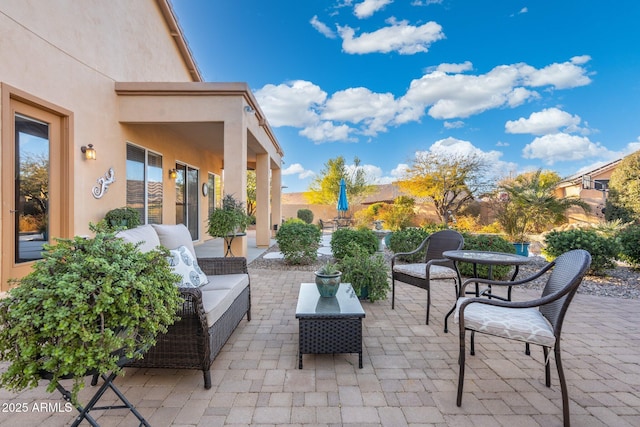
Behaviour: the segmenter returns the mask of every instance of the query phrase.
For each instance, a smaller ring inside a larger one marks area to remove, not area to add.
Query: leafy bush
[[[354,246],[348,243],[353,242],[358,246],[364,249],[369,254],[373,254],[378,250],[379,242],[375,234],[372,230],[364,228],[358,229],[341,228],[332,233],[331,241],[330,243],[333,255],[336,259],[341,260],[352,254]]]
[[[299,209],[297,212],[297,218],[302,220],[303,221],[307,224],[311,224],[313,221],[314,215],[312,211],[308,209]]]
[[[9,291],[8,297],[0,300],[0,361],[10,363],[0,377],[0,387],[16,391],[37,386],[41,371],[51,373],[53,377],[46,389],[51,393],[64,375],[74,377],[71,399],[76,402],[77,393],[84,385],[85,373],[95,370],[102,374],[112,371],[120,373],[115,352],[120,351],[128,357],[138,358],[156,342],[156,335],[166,332],[168,326],[175,322],[177,310],[182,301],[175,284],[179,277],[172,273],[167,260],[168,250],[161,248],[144,253],[133,244],[116,237],[103,222],[90,226],[96,234],[95,239],[77,236],[72,239],[58,239],[55,245],[44,245],[43,259],[36,262],[28,275],[17,281],[19,285]]]
[[[587,229],[575,229],[564,231],[552,231],[547,234],[544,241],[546,246],[542,251],[549,262],[563,253],[575,249],[583,249],[589,252],[592,257],[592,261],[590,271],[595,274],[601,274],[607,269],[614,267],[614,260],[618,252],[618,246],[614,239],[605,237],[593,230]]]
[[[140,213],[136,210],[128,206],[124,207],[113,209],[107,212],[105,216],[106,225],[112,229],[124,228],[131,229],[141,225]]]
[[[620,245],[620,251],[619,258],[627,262],[635,268],[640,268],[640,225],[631,225],[618,232],[617,238]]]
[[[393,253],[406,252],[410,252],[416,249],[424,239],[426,239],[431,233],[420,228],[406,228],[401,230],[393,232],[389,238],[389,248]],[[423,260],[425,255],[425,251],[420,251],[420,252],[411,256],[406,256],[400,257],[403,261],[410,262],[419,262]]]
[[[463,250],[469,250],[488,251],[508,253],[515,253],[515,247],[504,238],[498,235],[463,233],[464,241]],[[505,279],[512,267],[510,266],[492,266],[492,270],[493,278],[497,280]],[[461,275],[468,277],[473,277],[473,263],[458,263],[458,265]],[[477,276],[481,278],[488,278],[489,266],[487,265],[477,264]]]
[[[354,241],[348,243],[348,255],[343,258],[339,265],[342,272],[342,281],[345,283],[350,283],[357,295],[363,297],[366,295],[370,302],[374,302],[378,300],[385,299],[389,289],[388,274],[389,268],[383,256],[379,254],[372,255]]]
[[[299,219],[291,219],[283,222],[276,235],[276,240],[283,255],[286,262],[290,264],[309,264],[313,262],[317,259],[317,251],[319,247],[321,238],[321,232],[318,227],[312,224],[308,224]]]

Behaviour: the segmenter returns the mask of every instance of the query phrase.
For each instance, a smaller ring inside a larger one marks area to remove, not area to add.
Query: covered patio
[[[467,357],[467,370],[462,408],[455,405],[457,377],[458,333],[455,326],[449,334],[443,334],[442,320],[448,309],[452,291],[450,282],[436,282],[432,290],[435,302],[430,325],[423,325],[426,294],[408,286],[399,286],[396,291],[396,309],[391,311],[390,300],[362,304],[367,314],[363,324],[364,368],[358,370],[356,354],[304,355],[304,370],[297,369],[298,326],[295,311],[299,283],[313,281],[313,273],[308,271],[254,269],[250,265],[252,305],[252,321],[242,321],[215,361],[211,370],[213,386],[209,391],[202,388],[202,373],[194,370],[127,369],[125,376],[115,379],[118,386],[153,426],[293,425],[484,426],[562,426],[562,410],[557,374],[553,369],[551,389],[545,388],[542,349],[532,346],[532,355],[527,357],[521,344],[484,335],[476,337],[476,355]],[[640,426],[640,327],[637,315],[638,301],[577,294],[569,310],[563,333],[563,360],[569,388],[571,420],[573,426]],[[4,413],[0,420],[0,426],[56,426],[70,424],[76,412],[52,411],[37,412],[30,409],[27,413]],[[43,381],[38,388],[18,394],[0,390],[2,403],[26,403],[28,408],[43,403],[65,405],[60,395],[47,393]],[[132,415],[123,410],[92,412],[102,426],[137,426]],[[518,290],[517,299],[535,295],[536,291]],[[80,396],[85,399],[93,393],[88,384]],[[107,393],[105,403],[113,397]]]

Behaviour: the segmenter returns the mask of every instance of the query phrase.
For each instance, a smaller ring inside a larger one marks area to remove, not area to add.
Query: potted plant
[[[367,250],[354,242],[350,244],[349,254],[341,260],[339,266],[343,273],[342,278],[343,282],[351,284],[356,294],[362,299],[367,299],[372,302],[386,298],[387,291],[389,290],[389,282],[388,280],[389,268],[383,256],[378,253],[371,255]]]
[[[321,297],[334,297],[338,290],[341,280],[342,272],[338,270],[338,265],[332,262],[328,262],[315,272],[315,282]]]
[[[107,225],[114,229],[123,227],[128,229],[137,227],[141,224],[140,215],[138,211],[130,207],[123,207],[109,210],[104,218],[107,223]]]
[[[73,402],[77,403],[77,394],[84,384],[84,376],[120,372],[119,357],[138,358],[155,343],[156,334],[167,332],[167,327],[176,320],[176,313],[181,301],[176,284],[178,276],[172,273],[167,260],[168,251],[160,248],[143,254],[136,246],[119,238],[102,223],[90,226],[95,238],[77,237],[70,239],[58,239],[55,245],[45,245],[44,258],[35,263],[31,272],[20,280],[13,280],[18,286],[9,291],[7,298],[0,300],[0,361],[8,362],[8,368],[0,376],[0,386],[16,391],[37,386],[40,378],[50,379],[47,391],[52,392],[62,378],[74,378],[71,396]]]
[[[246,213],[244,204],[240,201],[234,198],[233,195],[228,194],[223,197],[222,203],[222,207],[213,211],[209,217],[208,222],[208,232],[213,237],[220,237],[225,238],[228,236],[234,236],[245,231],[250,222],[251,218]]]

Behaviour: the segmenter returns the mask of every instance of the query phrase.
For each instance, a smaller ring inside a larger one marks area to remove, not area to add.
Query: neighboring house
[[[20,277],[29,272],[34,258],[38,258],[43,243],[54,238],[89,234],[89,222],[97,222],[111,209],[127,205],[139,210],[144,223],[185,223],[197,243],[207,238],[207,217],[221,196],[221,189],[246,202],[246,169],[255,169],[257,176],[256,244],[268,246],[272,228],[281,218],[281,167],[283,152],[254,96],[245,83],[204,83],[168,0],[58,0],[3,0],[0,4],[0,84],[1,186],[0,237],[2,241],[1,290],[7,290],[7,279]],[[246,254],[246,238],[234,239],[234,254]],[[94,149],[95,160],[85,158]]]
[[[622,159],[617,160],[593,169],[570,176],[559,183],[556,188],[556,195],[561,198],[568,197],[578,197],[587,203],[591,209],[590,213],[586,213],[580,208],[574,207],[568,210],[569,223],[575,223],[586,222],[588,223],[597,222],[604,219],[604,209],[608,192],[608,185],[611,175]]]

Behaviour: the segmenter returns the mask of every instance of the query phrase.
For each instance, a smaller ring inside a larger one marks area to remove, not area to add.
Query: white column
[[[271,235],[270,230],[270,182],[269,178],[270,166],[269,168],[270,159],[269,155],[265,153],[263,154],[257,154],[256,159],[256,245],[259,247],[268,247],[270,244],[270,239]]]
[[[277,225],[279,230],[281,224],[282,212],[281,199],[282,201],[282,191],[281,184],[282,186],[281,175],[281,169],[277,168],[272,170],[271,175],[271,218],[272,226]]]
[[[247,178],[246,180],[247,160],[247,133],[244,113],[240,113],[231,119],[224,122],[224,194],[230,194],[246,205],[247,199],[246,192]],[[247,257],[247,241],[246,236],[234,238],[232,246],[232,251],[235,256]]]

